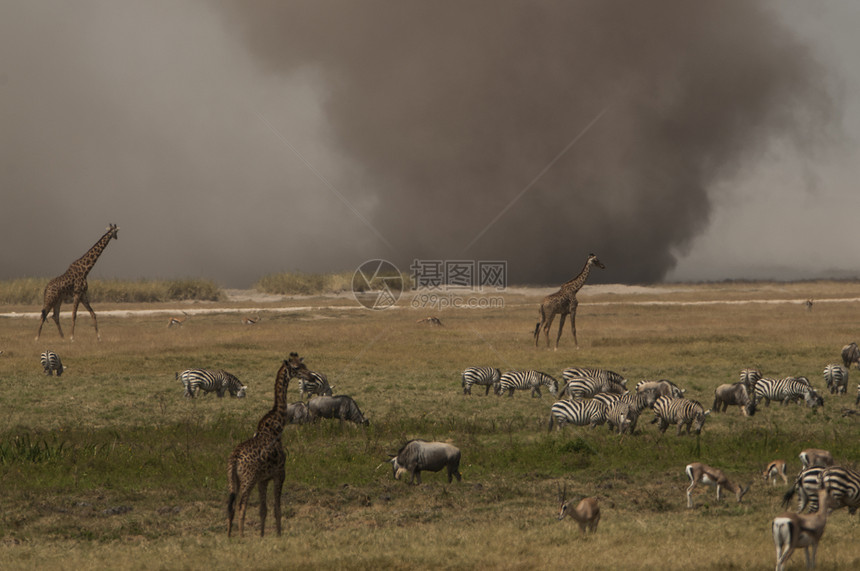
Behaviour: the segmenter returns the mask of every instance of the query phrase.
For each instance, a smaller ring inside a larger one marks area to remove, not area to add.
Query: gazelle
[[[787,484],[786,465],[785,460],[773,460],[762,473],[763,478],[766,482],[770,480],[774,487],[777,483],[777,476],[780,476],[783,480],[785,484]]]
[[[833,458],[830,452],[825,450],[812,448],[810,449],[806,449],[800,452],[799,457],[804,469],[814,466],[828,467],[834,464]]]
[[[182,311],[182,317],[174,316],[170,316],[167,327],[170,328],[174,326],[182,326],[189,316],[186,312]]]
[[[571,502],[566,501],[566,483],[563,491],[559,486],[558,494],[559,506],[558,520],[562,520],[568,515],[577,522],[583,535],[588,531],[595,532],[597,528],[600,518],[600,512],[599,503],[596,497],[587,497],[583,499],[573,509],[570,505]]]
[[[692,497],[692,492],[699,483],[705,484],[711,486],[716,487],[716,493],[717,501],[721,500],[723,488],[735,493],[738,503],[740,503],[744,494],[750,489],[750,484],[744,488],[729,481],[725,475],[721,470],[696,462],[687,465],[685,471],[691,482],[686,491],[688,508],[693,508]]]
[[[242,323],[246,325],[253,325],[259,322],[260,320],[259,314],[254,316],[246,316],[242,318]]]
[[[772,533],[776,551],[776,571],[782,571],[785,564],[796,548],[803,547],[805,551],[807,569],[814,569],[817,548],[825,528],[829,509],[828,504],[828,489],[822,486],[818,493],[818,511],[812,514],[800,514],[792,512],[787,512],[775,518],[772,523]]]

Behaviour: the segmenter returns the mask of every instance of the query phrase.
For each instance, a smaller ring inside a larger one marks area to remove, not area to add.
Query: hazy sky
[[[859,207],[860,72],[855,62],[860,6],[850,0],[692,3],[681,0],[555,2],[261,1],[256,2],[39,0],[0,3],[0,268],[0,279],[58,275],[98,239],[110,222],[120,225],[119,239],[108,247],[91,275],[106,279],[205,277],[229,287],[247,287],[266,274],[284,271],[350,271],[369,258],[388,258],[407,271],[411,259],[506,260],[512,282],[553,283],[573,277],[593,250],[607,266],[594,281],[631,282],[682,279],[854,277],[860,275],[860,252],[852,242]]]

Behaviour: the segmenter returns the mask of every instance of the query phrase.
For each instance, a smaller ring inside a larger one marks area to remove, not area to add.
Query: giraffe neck
[[[578,276],[567,282],[561,288],[569,294],[574,294],[579,291],[585,282],[590,272],[591,265],[588,260]]]
[[[271,412],[280,416],[285,416],[287,405],[287,390],[290,378],[289,375],[289,368],[288,364],[285,360],[277,373],[274,391],[274,405]]]
[[[107,232],[80,258],[71,264],[67,273],[77,273],[81,277],[86,277],[111,239],[114,235],[114,228],[109,228]]]

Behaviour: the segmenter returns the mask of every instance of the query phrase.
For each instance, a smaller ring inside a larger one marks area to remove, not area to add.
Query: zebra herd
[[[201,392],[206,393],[215,392],[220,399],[228,392],[232,396],[238,398],[245,397],[247,386],[243,385],[236,376],[222,369],[215,370],[195,368],[175,373],[175,379],[181,381],[183,385],[185,398],[193,398]],[[300,395],[300,400],[304,400],[306,396],[333,396],[333,388],[324,374],[308,370],[309,379],[299,379],[298,384]]]

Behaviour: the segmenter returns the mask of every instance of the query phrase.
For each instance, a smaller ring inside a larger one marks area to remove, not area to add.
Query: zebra
[[[670,396],[662,396],[655,401],[653,408],[656,415],[651,424],[659,422],[659,431],[664,434],[670,424],[677,424],[678,428],[677,433],[680,437],[682,426],[686,425],[688,435],[693,424],[696,435],[700,434],[707,416],[711,411],[705,409],[699,402],[684,398],[674,398]]]
[[[508,397],[512,397],[515,389],[524,390],[531,389],[531,393],[532,397],[542,397],[540,388],[542,385],[547,387],[550,393],[555,397],[558,393],[558,381],[551,376],[545,373],[532,370],[526,371],[509,371],[501,375],[499,383],[499,390],[497,394],[501,396],[509,391]]]
[[[798,493],[798,513],[802,513],[809,505],[811,514],[818,511],[818,498],[817,494],[821,485],[820,481],[821,475],[825,468],[820,466],[814,466],[801,470],[795,479],[794,485],[784,494],[782,503],[785,508],[788,508],[795,493]]]
[[[809,384],[793,377],[781,379],[762,378],[756,384],[754,392],[754,401],[756,404],[763,399],[765,400],[765,406],[769,406],[771,400],[780,401],[785,405],[792,401],[803,399],[809,407],[813,408],[823,405],[823,400]]]
[[[584,399],[580,400],[559,400],[552,405],[548,428],[551,432],[555,421],[558,429],[562,429],[565,424],[568,423],[580,426],[589,425],[593,428],[605,422],[607,409],[605,404],[595,399]]]
[[[601,393],[623,394],[627,391],[626,387],[622,384],[612,381],[603,379],[584,377],[569,377],[566,383],[560,392],[560,396],[566,396],[571,399],[578,398],[591,398]]]
[[[490,389],[492,386],[494,393],[498,393],[501,375],[501,371],[497,368],[487,367],[469,367],[464,370],[462,374],[463,395],[471,395],[471,388],[473,384],[481,385],[486,387],[485,396],[488,395]]]
[[[41,354],[40,358],[42,366],[46,375],[52,376],[54,371],[56,371],[57,377],[61,376],[64,370],[61,360],[58,354],[51,350],[47,350]]]
[[[310,379],[305,379],[299,378],[298,382],[298,386],[300,394],[300,400],[304,400],[306,394],[310,397],[315,396],[332,396],[334,387],[329,385],[326,375],[312,371],[308,371]]]
[[[627,380],[621,375],[615,372],[606,369],[579,367],[570,367],[563,370],[562,375],[563,379],[567,381],[573,378],[589,378],[609,381],[623,385],[626,385]]]
[[[833,466],[823,470],[821,477],[822,485],[829,490],[830,494],[829,507],[834,510],[847,506],[852,516],[860,506],[860,473],[852,469],[842,466]]]
[[[838,364],[828,364],[824,369],[823,374],[826,385],[830,390],[831,394],[846,394],[849,375],[848,369]]]
[[[628,402],[618,399],[608,406],[606,412],[606,422],[611,432],[616,430],[620,434],[628,431],[632,434],[631,428],[633,420],[638,419],[638,412],[635,411],[635,407]]]
[[[751,395],[754,393],[755,384],[762,378],[762,374],[760,370],[753,368],[746,368],[740,371],[740,382],[743,383],[747,390],[747,393]]]
[[[241,398],[245,397],[247,387],[242,385],[240,381],[233,375],[223,370],[189,369],[180,373],[176,373],[176,379],[181,380],[185,389],[185,396],[188,398],[193,398],[199,389],[206,393],[215,391],[220,399],[224,396],[225,391],[229,391],[231,395],[237,398]]]
[[[592,398],[601,402],[608,407],[615,403],[619,401],[623,395],[612,393],[605,393],[601,392],[594,395]],[[573,398],[572,400],[581,400],[578,398]]]
[[[641,392],[628,392],[620,396],[616,402],[620,405],[626,405],[630,406],[626,416],[629,418],[629,431],[632,435],[636,428],[639,416],[645,408],[652,408],[658,397],[656,391],[652,390],[648,390]],[[607,421],[609,421],[609,411],[607,414]]]

